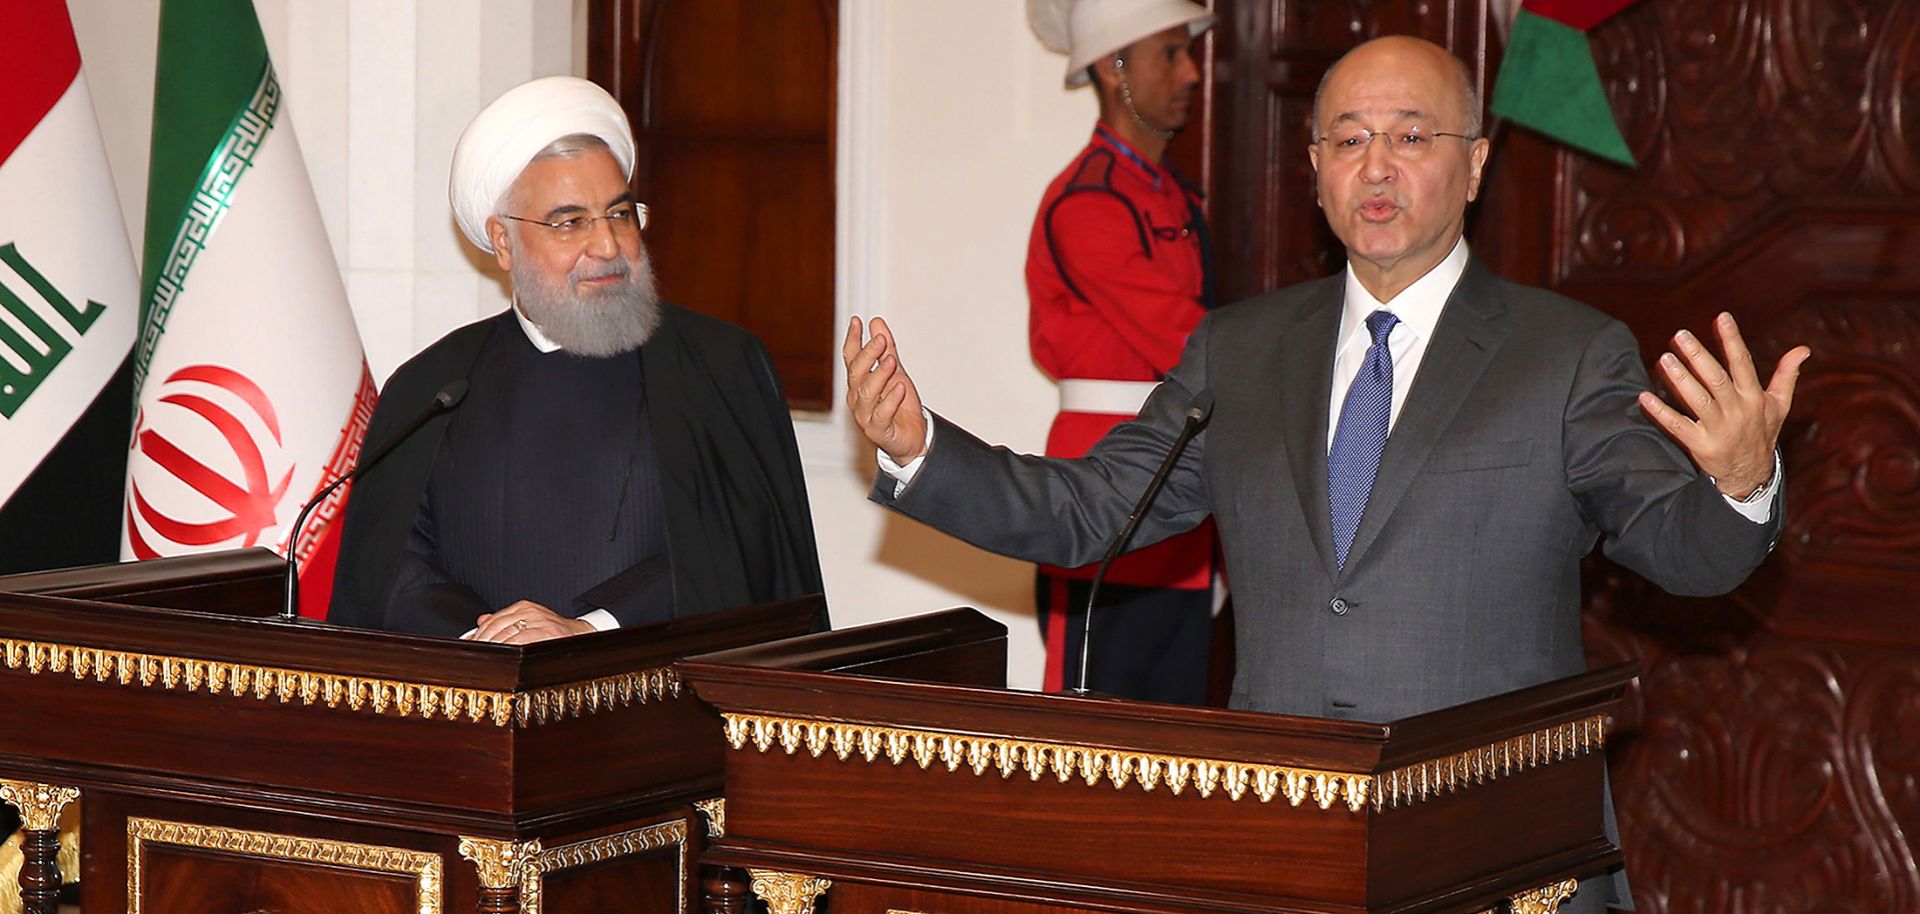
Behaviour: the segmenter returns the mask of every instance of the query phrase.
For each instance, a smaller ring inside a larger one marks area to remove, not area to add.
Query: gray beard
[[[643,249],[631,265],[625,258],[576,266],[561,283],[550,283],[523,260],[516,263],[510,272],[518,305],[526,318],[550,340],[574,356],[602,358],[634,351],[651,338],[663,319],[650,258]],[[622,277],[612,284],[584,293],[573,292],[579,280],[615,273]]]

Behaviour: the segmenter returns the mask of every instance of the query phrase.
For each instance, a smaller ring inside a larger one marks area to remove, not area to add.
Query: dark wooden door
[[[1782,445],[1788,472],[1786,532],[1773,557],[1734,595],[1708,600],[1672,598],[1603,559],[1589,560],[1587,650],[1596,665],[1638,657],[1645,670],[1610,760],[1638,909],[1651,913],[1920,912],[1920,606],[1920,172],[1920,2],[1898,0],[1646,0],[1590,33],[1604,81],[1640,168],[1624,170],[1497,124],[1487,192],[1469,222],[1474,251],[1507,277],[1556,289],[1626,320],[1650,357],[1682,326],[1706,335],[1717,311],[1732,311],[1764,365],[1798,342],[1814,346]],[[1245,295],[1337,269],[1340,255],[1314,204],[1304,148],[1313,88],[1332,57],[1361,39],[1384,33],[1422,34],[1473,62],[1486,90],[1497,67],[1500,42],[1481,1],[1217,0],[1223,23],[1215,65],[1214,206],[1224,292]]]
[[[647,239],[664,296],[680,304],[730,320],[754,332],[767,345],[794,408],[824,410],[830,407],[834,339],[834,151],[837,0],[593,0],[589,8],[589,74],[619,98],[633,125],[638,145],[635,186],[653,212]]]

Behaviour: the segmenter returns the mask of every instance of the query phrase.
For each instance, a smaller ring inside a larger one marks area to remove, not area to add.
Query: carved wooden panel
[[[1640,657],[1646,673],[1612,761],[1625,851],[1639,909],[1650,914],[1744,914],[1748,912],[1920,912],[1920,871],[1913,848],[1920,831],[1920,454],[1920,106],[1920,3],[1859,0],[1642,2],[1590,34],[1602,76],[1639,168],[1629,171],[1510,131],[1495,155],[1498,226],[1482,224],[1478,250],[1511,276],[1545,283],[1628,321],[1650,357],[1682,326],[1703,334],[1721,309],[1737,316],[1764,371],[1793,344],[1814,347],[1781,446],[1787,470],[1787,524],[1775,553],[1742,588],[1719,600],[1677,600],[1599,559],[1590,563],[1587,644],[1595,663]]]
[[[1626,138],[1641,166],[1635,172],[1583,156],[1568,161],[1570,249],[1565,252],[1565,278],[1575,282],[1633,276],[1655,279],[1710,261],[1738,238],[1773,221],[1777,208],[1819,198],[1885,199],[1920,194],[1920,29],[1920,4],[1890,0],[1724,0],[1643,3],[1593,32],[1593,49]]]

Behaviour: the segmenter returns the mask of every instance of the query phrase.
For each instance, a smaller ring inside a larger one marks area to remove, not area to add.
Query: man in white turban
[[[1200,192],[1164,162],[1170,140],[1187,122],[1201,82],[1191,42],[1214,21],[1206,9],[1188,0],[1029,0],[1029,21],[1044,45],[1067,56],[1067,84],[1092,86],[1100,114],[1088,143],[1046,189],[1032,226],[1026,266],[1032,358],[1060,383],[1060,407],[1048,437],[1048,456],[1078,457],[1117,424],[1134,417],[1156,381],[1174,367],[1188,336],[1213,302],[1207,231]],[[1188,704],[1204,703],[1211,650],[1213,527],[1208,525],[1117,559],[1109,569],[1094,612],[1089,686],[1119,697]],[[1040,568],[1035,596],[1046,649],[1045,687],[1053,691],[1076,682],[1092,568]]]
[[[449,334],[400,367],[384,388],[366,439],[377,447],[431,408],[438,394],[465,382],[456,407],[435,416],[356,482],[349,504],[329,620],[336,624],[520,643],[814,594],[822,584],[802,473],[784,396],[764,349],[754,337],[731,324],[659,301],[642,234],[650,213],[630,188],[636,144],[618,101],[587,80],[551,76],[511,89],[475,117],[456,145],[449,194],[459,228],[511,276],[514,307]]]

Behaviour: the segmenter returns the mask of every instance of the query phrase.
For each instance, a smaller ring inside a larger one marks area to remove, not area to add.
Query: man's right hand
[[[862,346],[862,321],[853,317],[842,348],[848,379],[847,403],[853,418],[867,438],[903,467],[926,452],[927,427],[917,389],[900,364],[896,344],[883,318],[872,319],[870,339]]]

